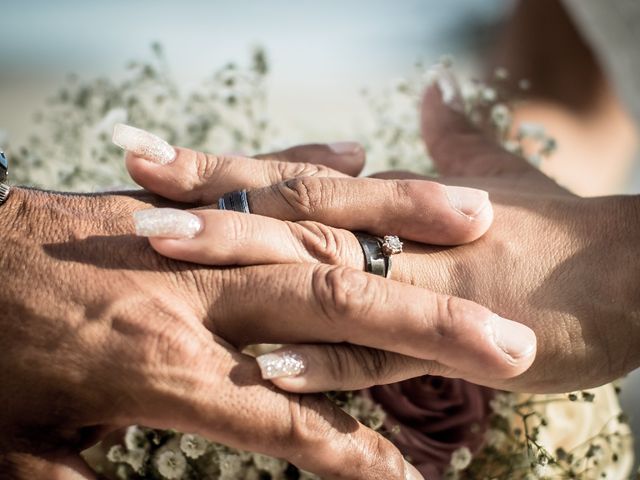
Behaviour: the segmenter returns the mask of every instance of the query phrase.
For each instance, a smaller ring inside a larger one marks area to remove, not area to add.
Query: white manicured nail
[[[491,327],[493,331],[494,340],[498,347],[514,359],[526,358],[532,355],[536,349],[536,337],[534,332],[528,327],[520,323],[494,315],[491,321]]]
[[[155,135],[143,130],[123,124],[117,124],[114,128],[112,140],[114,144],[136,155],[158,164],[165,165],[172,162],[176,156],[175,149],[164,140]]]
[[[356,142],[336,142],[328,144],[329,147],[335,154],[340,155],[354,154],[358,152],[361,148],[360,144]]]
[[[464,215],[472,218],[476,216],[489,205],[489,197],[486,191],[473,188],[454,186],[446,186],[446,193],[451,206],[453,208]]]
[[[306,369],[306,361],[300,354],[290,351],[281,351],[265,354],[257,357],[256,359],[261,370],[263,379],[271,379],[297,376],[303,373]]]
[[[202,228],[202,223],[199,217],[189,212],[181,210],[169,208],[154,208],[135,212],[133,216],[137,235],[147,237],[161,237],[181,239],[182,238],[192,238],[196,236]]]
[[[430,83],[436,83],[440,92],[443,102],[454,110],[461,112],[464,110],[464,106],[462,102],[462,98],[459,85],[452,71],[444,65],[439,63],[432,66],[429,70],[427,75]]]

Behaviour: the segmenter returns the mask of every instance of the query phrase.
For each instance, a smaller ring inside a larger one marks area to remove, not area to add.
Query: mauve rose
[[[387,415],[385,423],[387,428],[399,427],[399,433],[391,439],[428,480],[438,480],[450,463],[451,453],[461,447],[465,446],[475,453],[482,445],[490,414],[489,402],[493,396],[494,390],[469,383],[463,380],[431,376],[425,376],[393,384],[373,387],[367,390],[366,394],[383,408]]]

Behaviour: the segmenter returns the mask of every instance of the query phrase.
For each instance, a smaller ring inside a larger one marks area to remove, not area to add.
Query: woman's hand
[[[218,265],[237,265],[279,263],[335,264],[363,269],[362,249],[350,230],[366,229],[375,234],[395,233],[417,241],[448,245],[473,241],[484,233],[492,222],[493,210],[485,192],[466,188],[448,188],[430,181],[396,181],[349,178],[315,165],[289,163],[278,165],[269,160],[213,156],[180,148],[170,163],[149,162],[147,153],[134,142],[121,141],[123,126],[116,131],[116,142],[146,157],[129,153],[126,163],[137,181],[148,189],[179,201],[210,205],[226,192],[246,186],[251,188],[256,179],[272,179],[285,169],[296,175],[303,173],[307,175],[249,191],[249,201],[255,216],[209,208],[189,212],[155,209],[137,214],[138,233],[150,237],[152,246],[161,253],[181,260]],[[265,304],[264,309],[276,308],[282,315],[282,334],[288,334],[289,343],[308,344],[305,338],[314,338],[313,343],[336,343],[328,354],[318,356],[323,365],[307,365],[307,373],[296,379],[313,379],[299,391],[357,387],[374,382],[387,382],[428,373],[438,373],[497,380],[519,375],[529,366],[535,355],[535,338],[526,326],[500,317],[474,303],[405,285],[403,298],[396,298],[376,289],[354,291],[352,287],[335,289],[337,297],[346,312],[353,312],[353,320],[327,329],[325,325],[289,320],[307,314],[303,303],[289,311],[274,302]],[[282,335],[275,337],[260,330],[241,329],[237,334],[247,342],[283,343]],[[340,380],[313,374],[354,364]],[[401,283],[366,275],[377,284],[395,287]],[[263,369],[273,371],[273,365],[264,364],[270,359],[279,366],[279,360],[272,356],[260,359]],[[298,371],[306,366],[296,363],[294,354],[282,363],[297,365]],[[413,324],[410,320],[411,312],[421,312],[422,318]],[[429,345],[411,340],[416,335],[430,339]],[[372,315],[375,310],[385,311],[379,318]],[[369,352],[353,345],[377,348]],[[197,225],[186,232],[182,225]],[[431,320],[434,316],[442,319],[436,324]],[[308,350],[300,357],[309,358]]]
[[[432,154],[443,172],[460,176],[438,180],[453,185],[481,188],[492,193],[496,222],[490,232],[469,245],[446,249],[406,242],[405,253],[395,256],[392,278],[448,295],[475,300],[503,316],[530,326],[542,340],[534,367],[519,376],[496,378],[494,368],[484,360],[460,352],[456,363],[441,361],[450,345],[448,332],[438,331],[439,341],[425,356],[433,362],[414,364],[415,350],[395,348],[393,353],[350,346],[291,345],[264,361],[277,362],[279,357],[305,358],[305,372],[273,379],[278,386],[291,391],[312,391],[339,388],[354,389],[428,373],[455,376],[498,388],[531,391],[565,391],[604,383],[638,366],[639,319],[637,259],[629,256],[637,241],[640,222],[638,199],[619,197],[586,200],[573,196],[519,158],[506,153],[473,129],[461,116],[441,102],[437,89],[432,89],[426,100],[424,132]],[[475,192],[475,208],[443,215],[448,203],[446,188],[401,172],[378,175],[395,181],[339,178],[306,178],[248,192],[253,212],[296,223],[214,210],[194,211],[205,227],[194,239],[152,239],[153,248],[170,257],[212,264],[246,264],[276,261],[337,264],[362,269],[363,259],[358,242],[348,230],[358,229],[380,234],[397,233],[409,240],[444,245],[474,240],[484,232],[488,212]],[[212,197],[193,197],[187,185],[179,185],[150,168],[141,174],[141,160],[129,156],[129,166],[143,186],[162,195],[170,192],[176,198],[212,203],[220,195],[214,175],[196,184],[196,190],[213,189]],[[481,318],[456,314],[455,309],[449,317],[464,341],[474,343],[484,325]],[[264,200],[283,197],[280,208],[265,208]],[[465,223],[467,235],[447,239],[447,228],[458,233]],[[514,327],[512,345],[522,336]],[[237,249],[237,245],[251,245],[251,249]],[[446,305],[456,307],[458,299]]]

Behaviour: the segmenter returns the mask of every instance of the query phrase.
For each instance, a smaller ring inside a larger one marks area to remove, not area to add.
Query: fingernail
[[[175,149],[164,140],[155,135],[143,130],[123,124],[117,124],[114,128],[112,140],[115,145],[134,154],[152,162],[164,165],[171,163],[176,157]]]
[[[527,357],[533,353],[536,347],[536,338],[534,332],[529,328],[523,324],[494,315],[492,318],[492,325],[494,340],[498,347],[503,350],[506,354],[515,359]]]
[[[335,154],[340,155],[355,154],[361,149],[361,145],[357,142],[336,142],[328,144],[329,147]]]
[[[169,208],[154,208],[135,212],[133,216],[137,235],[146,237],[187,238],[193,238],[199,233],[202,227],[201,219],[197,216],[189,212],[181,210]]]
[[[464,215],[472,218],[478,215],[489,203],[489,197],[487,191],[471,188],[455,186],[446,186],[446,193],[451,206],[453,208]]]
[[[405,480],[425,480],[424,478],[416,468],[405,460]]]
[[[439,63],[432,66],[429,70],[427,74],[430,84],[436,83],[437,86],[440,92],[443,103],[455,110],[460,112],[464,110],[460,88],[456,79],[453,73],[449,68],[442,64]]]
[[[266,354],[256,357],[256,359],[261,370],[263,379],[272,379],[284,377],[291,377],[301,375],[306,369],[306,361],[300,354],[290,351],[281,351]]]

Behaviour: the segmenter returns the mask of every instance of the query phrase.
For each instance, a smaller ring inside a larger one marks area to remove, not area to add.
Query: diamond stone
[[[383,253],[388,256],[401,253],[403,249],[403,244],[400,240],[398,236],[388,235],[383,237],[382,249]]]

